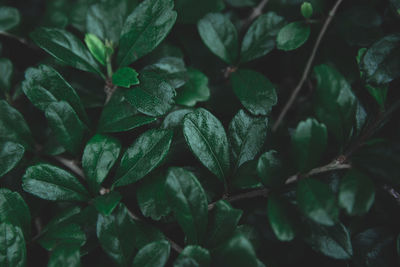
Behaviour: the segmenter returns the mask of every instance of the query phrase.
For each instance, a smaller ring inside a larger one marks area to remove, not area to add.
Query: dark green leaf
[[[138,74],[134,69],[127,67],[122,67],[124,68],[120,68],[113,74],[112,78],[112,82],[114,85],[123,87],[128,88],[132,86],[132,85],[136,85],[139,84]]]
[[[348,214],[353,215],[361,215],[367,213],[371,207],[374,201],[375,195],[374,185],[369,177],[366,176],[358,171],[352,170],[346,173],[341,182],[338,197],[340,206],[345,209]]]
[[[141,249],[139,251],[135,257],[133,263],[132,267],[164,267],[167,262],[169,257],[170,251],[170,244],[166,241],[158,241],[149,244],[145,246]]]
[[[294,157],[296,160],[299,171],[304,172],[309,170],[314,167],[316,167],[321,160],[326,148],[327,144],[327,130],[324,124],[320,124],[317,120],[309,118],[305,121],[301,121],[298,125],[292,136],[292,144]]]
[[[302,14],[304,18],[308,19],[312,16],[313,12],[313,8],[311,3],[307,2],[303,2],[303,4],[301,6],[301,14]]]
[[[276,105],[277,101],[277,97],[274,86],[265,76],[260,73],[251,70],[245,69],[240,69],[231,75],[231,80],[234,92],[239,99],[243,106],[254,115],[266,115],[271,111],[272,106]]]
[[[147,71],[151,71],[155,72],[160,75],[162,79],[168,82],[174,89],[178,88],[182,86],[186,83],[189,78],[186,69],[185,64],[182,57],[174,56],[166,56],[168,57],[163,57],[156,62],[150,65],[147,65],[143,70]]]
[[[282,28],[280,30],[277,36],[277,48],[281,50],[288,51],[296,49],[303,45],[308,39],[310,34],[310,26],[305,23],[306,22],[293,22],[288,24]]]
[[[277,152],[274,150],[270,150],[270,151],[263,153],[260,157],[257,164],[257,173],[261,180],[264,185],[271,187],[278,186],[285,182],[282,178],[282,169],[281,171],[282,165],[281,160],[277,156]]]
[[[71,243],[72,244],[62,244],[58,246],[54,250],[51,255],[48,263],[48,267],[79,267],[80,265],[80,256],[79,245]]]
[[[176,94],[174,89],[169,83],[162,79],[160,75],[154,72],[146,71],[140,74],[140,83],[139,85],[128,90],[125,94],[126,100],[134,106],[140,112],[146,115],[153,116],[155,117],[165,115],[172,107],[174,103],[173,99]]]
[[[111,137],[105,135],[97,134],[89,140],[84,150],[82,158],[82,165],[85,175],[89,185],[94,192],[98,192],[101,184],[107,176],[109,172],[114,165],[118,158],[121,149],[121,145],[118,139]]]
[[[28,192],[41,198],[49,200],[66,201],[85,201],[89,199],[89,194],[83,185],[79,182],[77,178],[64,170],[54,166],[46,164],[37,164],[39,165],[32,166],[27,169],[25,174],[22,179],[23,184],[22,185],[23,189]]]
[[[175,11],[173,11],[174,4],[172,0],[145,0],[128,16],[123,27],[120,39],[119,54],[118,52],[117,62],[119,66],[127,66],[141,57],[147,54],[157,47],[170,31],[175,22],[177,15]]]
[[[78,154],[80,151],[82,143],[84,140],[88,130],[87,126],[83,124],[71,106],[67,102],[63,101],[55,102],[49,104],[45,111],[45,115],[48,121],[50,127],[54,133],[56,137],[58,142],[68,151],[74,154]]]
[[[251,160],[242,164],[237,170],[232,178],[231,183],[232,187],[236,189],[250,189],[263,187],[258,176],[257,171],[257,165],[258,161],[256,160]]]
[[[274,12],[269,12],[258,17],[250,27],[246,33],[243,39],[241,49],[241,62],[247,62],[258,58],[264,56],[274,49],[276,42],[275,43],[276,36],[284,23],[284,18],[278,15]]]
[[[254,6],[257,1],[255,0],[226,0],[227,3],[234,7],[241,7]]]
[[[68,244],[73,244],[79,247],[85,244],[86,240],[86,236],[79,225],[75,223],[68,223],[70,224],[65,224],[60,227],[52,227],[48,229],[45,233],[39,240],[40,245],[47,250],[51,251],[55,250],[58,246]]]
[[[226,200],[221,200],[216,203],[210,216],[209,224],[207,234],[206,243],[207,247],[214,248],[227,240],[233,234],[240,219],[242,215],[243,211],[238,209],[234,209]]]
[[[228,18],[222,14],[218,13],[210,13],[200,20],[199,20],[197,25],[199,33],[203,41],[210,50],[216,55],[229,64],[234,64],[237,62],[239,53],[238,34],[236,28]]]
[[[296,233],[295,228],[293,217],[291,213],[289,205],[281,198],[273,194],[268,197],[268,216],[271,227],[277,238],[281,241],[290,241],[294,238]]]
[[[247,114],[244,110],[240,110],[235,116],[232,120],[229,126],[229,139],[231,148],[232,156],[232,162],[234,162],[235,169],[236,168],[240,167],[243,163],[254,159],[256,155],[260,152],[267,136],[268,120],[266,117],[254,117]]]
[[[204,0],[200,1],[196,0],[175,0],[176,9],[179,14],[177,18],[178,22],[187,23],[195,23],[205,15],[211,12],[217,12],[221,11],[224,7],[223,0]],[[238,0],[241,1],[243,0]]]
[[[106,216],[110,215],[117,206],[122,198],[121,194],[117,191],[113,191],[109,193],[101,196],[99,196],[94,199],[93,198],[93,203],[97,210],[101,213]]]
[[[14,168],[23,157],[25,152],[25,148],[21,145],[13,142],[6,142],[2,143],[1,141],[0,146],[0,178],[6,174]]]
[[[126,151],[121,160],[121,162],[116,175],[117,180],[115,181],[114,186],[122,186],[136,182],[142,178],[154,169],[158,167],[166,156],[169,150],[173,135],[171,130],[152,129],[141,135]]]
[[[193,112],[193,110],[191,109],[179,109],[168,114],[165,118],[162,124],[162,128],[167,129],[172,129],[180,127],[182,127],[184,116],[189,113]]]
[[[200,266],[193,258],[185,257],[178,257],[174,262],[174,263],[173,267],[200,267]]]
[[[175,101],[177,104],[191,107],[195,106],[197,102],[203,101],[207,101],[210,96],[210,90],[208,86],[208,77],[198,70],[193,68],[189,68],[187,73],[188,77],[188,80],[181,88],[177,90],[177,95]]]
[[[337,205],[337,201],[335,196],[331,190],[330,190],[329,186],[317,180],[310,178],[306,178],[299,181],[296,194],[299,207],[302,212],[311,219],[318,223],[329,226],[335,225],[338,219],[339,209]]]
[[[96,60],[104,66],[106,65],[106,48],[104,44],[96,35],[89,33],[85,35],[85,39],[84,40],[90,52]]]
[[[19,24],[20,20],[20,14],[17,8],[5,6],[1,6],[0,9],[0,32],[6,31],[13,28]]]
[[[13,65],[11,61],[9,59],[5,58],[0,58],[0,91],[7,92],[9,92],[11,88],[11,79],[13,72]],[[1,11],[1,7],[0,9]]]
[[[98,74],[104,78],[104,75],[100,69],[100,67],[90,53],[84,46],[80,40],[69,32],[63,30],[51,28],[39,28],[32,32],[30,37],[34,40],[36,44],[54,57],[67,65],[71,66],[78,69]]]
[[[5,222],[0,222],[0,264],[1,266],[24,267],[26,264],[26,249],[24,237],[22,232],[20,228],[9,223]]]
[[[225,131],[220,121],[207,110],[200,108],[191,113],[187,114],[184,118],[183,125],[183,132],[187,143],[196,157],[213,173],[220,179],[223,180],[229,170],[230,163],[229,154],[229,147]]]
[[[176,168],[174,167],[169,169],[166,182],[166,194],[169,200],[170,206],[174,213],[175,217],[185,233],[189,244],[199,244],[204,237],[206,231],[208,216],[208,207],[207,198],[204,190],[197,178],[190,172],[182,168]]]
[[[194,245],[190,245],[185,247],[178,257],[178,260],[181,259],[189,258],[195,261],[198,265],[202,267],[206,267],[210,266],[211,261],[211,257],[209,251],[206,249],[202,247]],[[186,266],[182,264],[180,265],[175,262],[173,267],[182,266]]]
[[[148,244],[157,241],[165,240],[164,236],[158,229],[151,225],[147,223],[138,221],[135,221],[135,234],[134,239],[136,249],[140,249],[147,245]]]

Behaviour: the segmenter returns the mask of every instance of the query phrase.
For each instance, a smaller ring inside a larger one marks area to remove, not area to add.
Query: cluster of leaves
[[[44,0],[14,1],[0,0],[0,266],[7,266],[251,266],[297,266],[301,265],[391,267],[400,264],[400,127],[399,120],[400,94],[396,87],[400,86],[400,3],[395,0],[348,1],[254,0]],[[312,63],[312,74],[305,73],[305,84],[282,123],[277,120],[304,68]]]

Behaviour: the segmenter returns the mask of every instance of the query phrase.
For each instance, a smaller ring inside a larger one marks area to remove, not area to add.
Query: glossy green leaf
[[[299,208],[305,215],[314,221],[321,224],[329,226],[335,225],[338,219],[339,211],[336,198],[331,190],[328,185],[321,182],[312,178],[307,178],[299,181],[296,194]]]
[[[210,96],[210,90],[208,86],[208,80],[207,76],[198,70],[193,68],[188,68],[187,74],[188,76],[188,80],[182,87],[177,90],[177,95],[175,101],[177,104],[191,107],[195,106],[197,102],[203,101],[207,101]]]
[[[280,30],[277,36],[276,40],[277,44],[277,48],[281,50],[288,51],[296,49],[300,47],[308,40],[310,33],[310,26],[304,22],[300,21],[301,22],[293,22],[288,24],[282,28]]]
[[[133,183],[139,180],[161,164],[168,152],[170,147],[173,135],[170,130],[152,129],[143,134],[127,149],[123,156],[119,167],[117,170],[116,176],[117,180],[115,181],[114,186],[122,186]]]
[[[220,121],[212,114],[208,111],[202,108],[200,108],[191,113],[187,114],[184,118],[183,125],[183,132],[187,143],[194,154],[200,161],[205,166],[220,179],[223,180],[229,170],[230,165],[229,152],[229,148],[226,133]]]
[[[314,109],[318,119],[327,126],[328,132],[331,132],[340,143],[343,143],[347,140],[353,125],[355,119],[356,103],[356,99],[347,80],[334,68],[326,65],[319,65],[314,68],[314,74],[317,80],[317,89],[315,93],[315,101]]]
[[[274,12],[269,12],[260,16],[259,16],[249,28],[244,37],[242,42],[241,49],[241,62],[244,63],[264,56],[270,52],[275,48],[276,41],[276,36],[284,24],[284,18],[278,15]]]
[[[312,16],[313,12],[313,7],[311,3],[307,2],[303,2],[303,4],[301,6],[301,14],[302,14],[304,18],[308,19]]]
[[[254,117],[248,114],[244,110],[240,110],[235,116],[232,120],[229,126],[229,138],[232,156],[232,161],[235,167],[236,168],[240,167],[243,163],[254,159],[256,155],[260,152],[266,139],[268,126],[268,119],[265,117]]]
[[[173,267],[188,267],[186,266],[193,267],[200,267],[200,266],[193,258],[187,257],[178,257],[174,262]]]
[[[166,116],[162,124],[162,128],[167,129],[174,129],[179,128],[179,130],[181,130],[180,127],[182,127],[184,116],[189,113],[193,112],[193,109],[185,108],[187,109],[179,109],[175,111],[173,111]]]
[[[178,16],[177,20],[182,23],[187,24],[195,23],[205,15],[211,12],[217,12],[221,11],[224,7],[224,0],[204,0],[200,1],[196,0],[175,0],[175,4],[177,12],[178,12]],[[241,1],[243,0],[238,0]]]
[[[11,106],[4,100],[0,100],[0,142],[12,141],[13,142],[18,143],[22,145],[27,149],[32,149],[33,143],[33,139],[31,135],[31,132],[24,118],[20,112]]]
[[[215,206],[210,214],[210,216],[207,234],[206,241],[205,243],[207,247],[214,248],[227,240],[233,234],[240,219],[242,215],[243,211],[239,209],[234,209],[226,200],[221,200],[214,204]]]
[[[142,248],[148,244],[153,242],[165,240],[165,237],[160,230],[159,231],[156,227],[144,222],[139,221],[135,221],[135,234],[134,238],[135,246],[138,250]]]
[[[1,6],[0,9],[0,32],[6,31],[13,28],[19,24],[20,22],[20,14],[17,8],[6,6]]]
[[[0,143],[0,177],[4,176],[6,174],[14,168],[23,157],[25,152],[25,148],[21,145],[13,142],[3,142],[5,143]]]
[[[182,259],[184,259],[189,258],[195,261],[198,265],[202,267],[206,267],[210,266],[211,261],[211,257],[209,251],[206,249],[202,247],[195,245],[190,245],[185,247],[179,255],[177,260]],[[187,266],[182,264],[180,265],[175,262],[173,267],[183,266]]]
[[[22,179],[22,186],[24,190],[38,197],[49,200],[64,201],[85,201],[89,199],[89,195],[84,186],[80,183],[76,177],[60,168],[47,164],[39,164],[30,167],[27,169],[25,174]]]
[[[170,244],[166,241],[158,241],[149,244],[140,249],[134,259],[132,267],[161,267],[165,266],[168,260],[170,252]]]
[[[101,184],[105,179],[117,160],[121,149],[121,144],[119,140],[109,136],[98,134],[90,139],[85,148],[83,153],[82,160],[82,165],[85,175],[86,181],[87,179],[89,185],[94,192],[98,192]]]
[[[268,216],[271,227],[276,237],[281,241],[289,241],[293,240],[296,234],[296,229],[293,217],[288,203],[284,200],[273,194],[268,197]]]
[[[155,117],[165,115],[172,107],[174,103],[173,99],[176,94],[174,89],[169,83],[162,79],[162,77],[156,73],[147,71],[140,74],[140,84],[126,91],[125,96],[127,101],[133,105],[138,111],[146,115],[153,116]]]
[[[154,220],[159,220],[163,217],[167,215],[171,212],[170,206],[168,204],[166,197],[165,189],[166,177],[163,172],[159,172],[152,175],[144,180],[138,187],[136,192],[137,196],[137,201],[140,209],[144,216],[152,218]]]
[[[88,130],[87,126],[83,124],[71,106],[67,102],[63,101],[55,102],[49,104],[45,111],[45,115],[48,121],[50,127],[54,133],[57,140],[66,150],[74,154],[78,154],[80,151],[82,143],[84,140]]]
[[[236,171],[234,175],[231,180],[231,185],[233,189],[241,189],[239,190],[247,189],[251,189],[258,188],[262,187],[262,183],[261,183],[257,173],[257,160],[251,160],[242,164]]]
[[[67,223],[62,225],[62,227],[52,227],[47,230],[44,235],[42,235],[38,241],[40,245],[44,248],[49,251],[53,251],[58,247],[67,244],[73,244],[79,246],[79,247],[84,245],[86,241],[86,236],[79,225],[75,223]]]
[[[101,213],[106,216],[110,215],[117,206],[122,198],[121,194],[117,191],[113,191],[109,193],[101,196],[99,196],[93,199],[93,203],[97,210]]]
[[[96,60],[104,66],[106,65],[106,48],[103,42],[95,35],[91,33],[87,33],[84,40],[86,45],[88,48],[90,52]]]
[[[11,80],[13,72],[13,64],[9,59],[5,58],[0,58],[0,91],[7,92],[9,92],[11,88]]]
[[[31,218],[29,209],[23,198],[17,192],[13,192],[6,188],[0,188],[0,222],[7,222],[19,227],[24,232],[25,239],[29,239],[30,230],[30,226]]]
[[[279,159],[275,150],[270,150],[270,151],[263,153],[258,160],[256,170],[257,168],[257,173],[261,180],[263,184],[267,186],[272,187],[278,186],[284,183],[282,176],[282,163],[280,159]]]
[[[200,183],[192,173],[182,168],[171,167],[168,171],[166,183],[166,194],[175,217],[186,235],[188,244],[199,244],[203,240],[205,236],[208,218],[208,207],[207,198],[204,190]]]
[[[114,93],[111,99],[104,108],[99,121],[98,130],[100,132],[111,133],[128,131],[133,129],[156,121],[156,118],[147,116],[140,114],[136,108],[129,104],[124,95],[123,89],[118,89]]]
[[[104,76],[98,64],[80,40],[69,32],[63,30],[52,28],[39,28],[31,33],[31,37],[37,45],[43,49],[51,55],[65,64],[81,70],[90,72],[101,75],[103,78]]]
[[[79,245],[75,244],[71,243],[73,244],[62,244],[56,247],[56,248],[52,253],[51,255],[48,263],[48,267],[79,267],[80,265],[80,256]]]
[[[309,170],[314,167],[316,167],[321,160],[327,146],[327,138],[328,140],[327,131],[325,125],[320,123],[314,119],[308,118],[308,119],[299,123],[292,136],[292,140],[293,154],[296,160],[299,171],[304,172]]]
[[[173,0],[144,0],[127,18],[123,27],[119,43],[119,50],[117,60],[118,65],[123,67],[128,65],[150,52],[160,44],[162,40],[166,37],[174,24],[177,16],[176,12],[172,10],[174,6]]]
[[[231,75],[231,80],[234,92],[244,107],[250,112],[254,115],[268,115],[271,109],[277,102],[277,97],[274,86],[265,76],[260,73],[251,70],[245,69],[240,69]]]
[[[147,71],[151,71],[155,72],[160,75],[162,79],[166,81],[175,89],[183,86],[187,81],[189,79],[185,65],[182,57],[174,56],[167,56],[159,59],[151,65],[148,65],[142,70]]]
[[[340,185],[338,198],[339,200],[339,205],[346,210],[347,213],[351,215],[362,215],[368,212],[374,202],[375,194],[374,185],[370,178],[366,176],[358,171],[354,170],[349,170],[346,174],[342,179]]]
[[[9,223],[5,222],[0,222],[0,265],[3,266],[24,267],[26,264],[26,247],[24,237],[22,232],[20,228]]]
[[[134,223],[130,217],[127,208],[121,203],[116,210],[114,210],[113,214],[106,216],[99,214],[97,222],[97,236],[104,251],[116,262],[121,266],[130,266],[135,247],[135,227]]]
[[[22,88],[25,94],[34,105],[44,112],[49,105],[58,101],[65,101],[72,107],[82,121],[88,121],[87,116],[83,106],[79,97],[75,91],[71,86],[56,70],[49,66],[45,65],[40,65],[36,68],[29,68],[25,73],[25,80],[22,85]]]
[[[236,28],[228,18],[222,14],[218,13],[210,13],[197,22],[197,26],[200,36],[207,47],[216,55],[229,64],[234,64],[237,62],[239,53],[238,34]]]
[[[134,69],[127,67],[122,67],[124,68],[120,68],[113,74],[112,79],[112,83],[117,86],[126,87],[124,88],[129,88],[133,85],[135,85],[139,84],[138,74]]]

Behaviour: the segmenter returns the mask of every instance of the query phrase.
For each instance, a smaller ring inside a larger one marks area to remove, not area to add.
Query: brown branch
[[[243,26],[242,28],[245,29],[250,25],[252,21],[256,19],[258,16],[262,15],[262,12],[264,8],[268,2],[270,0],[262,0],[252,11],[247,19],[244,21]]]
[[[84,179],[85,176],[83,171],[82,170],[76,163],[74,160],[67,159],[60,156],[54,156],[53,158],[55,159],[66,167],[77,175],[81,178]]]
[[[310,71],[317,52],[324,36],[330,24],[336,13],[338,8],[343,0],[337,0],[335,4],[331,10],[322,27],[315,43],[311,54],[307,62],[301,78],[299,82],[293,91],[289,99],[282,110],[272,128],[272,131],[275,132],[283,120],[289,110],[293,104],[296,98],[308,76]]]

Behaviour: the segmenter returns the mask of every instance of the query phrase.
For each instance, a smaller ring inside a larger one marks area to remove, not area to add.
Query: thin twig
[[[85,177],[84,173],[80,167],[78,166],[74,160],[67,159],[60,156],[55,156],[54,159],[55,159],[69,169],[79,176],[80,178],[84,178]]]
[[[268,2],[270,0],[262,0],[252,11],[248,18],[244,21],[242,29],[246,29],[248,25],[250,25],[252,21],[262,14],[262,12],[264,8]]]
[[[2,31],[0,31],[0,35],[4,36],[11,39],[15,40],[24,45],[34,50],[40,50],[39,47],[38,47],[33,44],[29,42],[25,39],[10,33]]]
[[[275,132],[276,131],[294,102],[296,98],[308,76],[310,71],[317,52],[323,37],[325,34],[330,24],[336,13],[339,6],[343,0],[337,0],[335,4],[331,10],[322,27],[315,43],[311,54],[307,62],[301,78],[299,82],[293,91],[289,99],[282,110],[278,117],[278,118],[272,128],[272,131]]]

